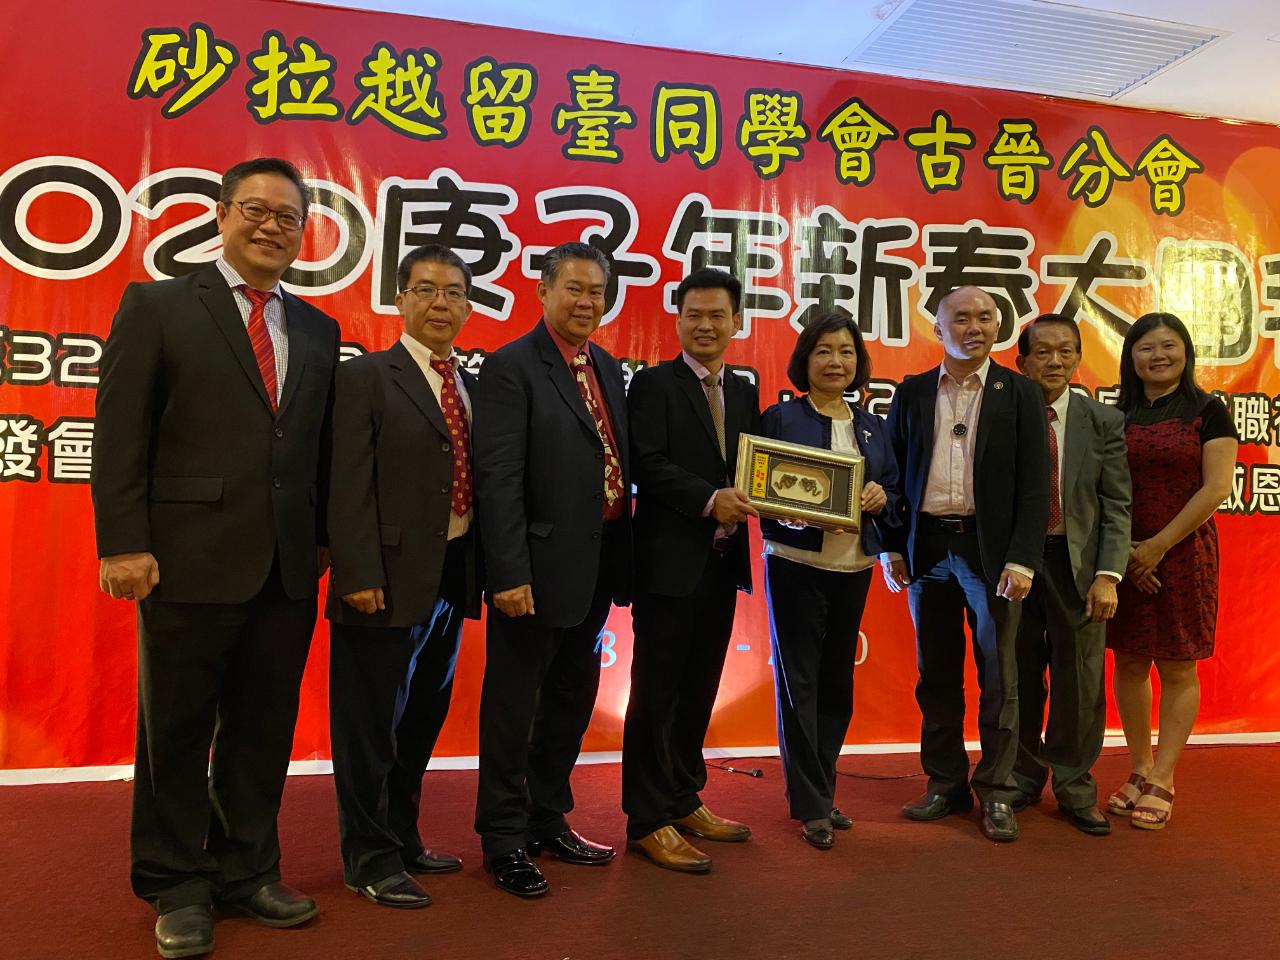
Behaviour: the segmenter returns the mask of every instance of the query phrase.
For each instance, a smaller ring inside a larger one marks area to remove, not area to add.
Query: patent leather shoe
[[[830,818],[833,828],[837,830],[848,830],[852,828],[853,823],[852,819],[838,808],[833,807],[831,811]]]
[[[431,905],[431,898],[412,876],[402,871],[371,884],[358,886],[347,884],[347,888],[375,904],[398,909],[420,909]]]
[[[902,813],[906,818],[918,821],[931,821],[941,819],[953,813],[965,813],[973,809],[973,797],[967,790],[964,794],[953,796],[943,794],[927,793],[902,808]]]
[[[211,908],[206,905],[192,905],[164,913],[158,917],[155,927],[157,950],[160,956],[170,960],[207,954],[214,949],[214,924]]]
[[[530,841],[525,845],[529,858],[535,858],[544,852],[568,863],[583,865],[601,865],[609,863],[616,855],[613,847],[593,843],[571,829],[552,838],[538,841]]]
[[[282,928],[292,927],[307,922],[319,913],[317,903],[311,898],[281,882],[277,881],[262,886],[250,897],[227,905],[230,909],[252,918],[269,927]]]
[[[448,853],[425,850],[417,856],[404,862],[405,871],[411,874],[443,874],[457,872],[462,869],[462,860],[458,857]]]
[[[832,821],[826,820],[807,822],[801,825],[801,831],[804,838],[810,845],[822,850],[829,850],[834,846],[835,838]]]
[[[495,883],[502,890],[524,898],[532,898],[542,896],[548,892],[549,885],[538,867],[529,857],[524,849],[519,849],[486,861],[485,869],[493,875]]]
[[[982,803],[982,815],[981,828],[984,836],[993,841],[1002,843],[1011,842],[1017,839],[1019,835],[1019,829],[1014,812],[1009,804],[990,801]]]

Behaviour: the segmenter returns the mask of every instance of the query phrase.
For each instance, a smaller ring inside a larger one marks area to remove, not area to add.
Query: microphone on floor
[[[741,769],[726,765],[720,765],[720,768],[731,773],[746,775],[755,778],[761,778],[765,775],[761,768]]]

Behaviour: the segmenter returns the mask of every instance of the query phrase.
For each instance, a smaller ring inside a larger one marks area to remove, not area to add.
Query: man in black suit
[[[741,283],[729,273],[704,268],[683,279],[676,292],[681,356],[634,375],[628,397],[634,475],[637,491],[634,525],[637,582],[633,608],[633,662],[623,744],[623,809],[628,813],[628,846],[663,867],[682,872],[707,872],[712,860],[685,840],[681,833],[712,841],[743,841],[751,835],[747,826],[716,816],[699,799],[708,777],[702,751],[732,631],[738,590],[750,593],[751,579],[747,517],[756,513],[746,495],[732,486],[740,434],[760,432],[757,387],[728,371],[723,356],[733,336],[741,329]]]
[[[915,694],[922,713],[921,762],[930,779],[925,795],[902,809],[910,820],[933,820],[972,808],[971,784],[982,804],[982,833],[998,843],[1016,840],[1019,831],[1011,805],[1017,793],[1011,776],[1017,748],[1016,636],[1021,605],[1041,560],[1047,514],[1047,440],[1042,398],[1034,383],[989,360],[1001,318],[992,296],[977,287],[959,287],[941,300],[934,329],[945,350],[942,366],[906,379],[895,393],[887,423],[902,474],[904,525],[892,536],[893,551],[882,555],[886,582],[895,593],[909,584],[909,602],[917,636],[919,676]],[[964,738],[965,619],[972,633],[980,690],[978,722],[982,754],[970,778]]]
[[[213,949],[212,902],[240,910],[271,926],[292,926],[316,915],[316,903],[281,883],[276,819],[290,756],[300,685],[315,621],[318,572],[327,564],[322,512],[327,485],[329,420],[340,333],[334,320],[285,291],[279,282],[299,252],[308,206],[307,191],[295,167],[280,159],[257,159],[234,166],[224,176],[216,217],[224,248],[217,262],[178,279],[127,286],[104,350],[98,396],[92,486],[102,589],[114,597],[139,601],[139,696],[131,840],[133,890],[158,909],[157,948],[164,957],[193,956]]]
[[[1131,486],[1122,412],[1068,388],[1081,359],[1081,336],[1074,319],[1047,313],[1023,329],[1018,340],[1018,368],[1041,388],[1049,428],[1050,516],[1044,548],[1044,563],[1023,606],[1017,645],[1019,676],[1019,748],[1013,776],[1020,792],[1012,804],[1015,810],[1039,801],[1050,769],[1060,810],[1075,827],[1093,836],[1110,834],[1110,823],[1097,808],[1097,786],[1090,772],[1102,749],[1105,726],[1105,626],[1118,607],[1117,589],[1129,558]],[[1050,678],[1048,721],[1045,725],[1046,667]]]
[[[374,903],[397,908],[426,907],[431,899],[411,874],[440,874],[462,869],[458,857],[425,849],[418,827],[422,779],[448,710],[463,618],[479,616],[480,588],[477,569],[470,425],[475,378],[460,367],[452,342],[469,315],[470,269],[454,252],[437,244],[412,249],[398,265],[396,305],[404,321],[404,334],[392,348],[343,362],[335,378],[333,455],[328,515],[333,560],[326,616],[331,620],[330,719],[345,884]]]
[[[480,750],[476,829],[481,835],[486,865],[500,888],[523,897],[543,895],[549,887],[533,858],[544,851],[572,864],[606,864],[613,859],[614,849],[587,841],[569,827],[565,816],[574,807],[569,781],[591,715],[599,683],[600,659],[595,647],[612,605],[629,603],[631,584],[630,484],[627,413],[621,366],[612,356],[589,340],[603,314],[610,264],[598,250],[583,243],[566,243],[546,253],[538,289],[544,318],[528,333],[490,355],[483,365],[475,419],[475,463],[488,592],[487,657],[480,711]]]

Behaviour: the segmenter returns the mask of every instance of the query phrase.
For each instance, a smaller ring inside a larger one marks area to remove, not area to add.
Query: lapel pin
[[[1004,381],[997,381],[994,385],[994,390],[1002,390],[1004,387]]]
[[[864,442],[869,442],[871,438],[871,434],[869,430],[864,429],[862,432],[864,438]]]

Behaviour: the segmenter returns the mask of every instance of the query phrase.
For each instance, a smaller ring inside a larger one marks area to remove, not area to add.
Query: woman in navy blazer
[[[802,836],[815,847],[828,850],[834,843],[834,829],[848,829],[852,822],[834,806],[835,766],[852,715],[854,662],[860,623],[885,525],[892,523],[898,496],[898,467],[881,418],[846,402],[843,395],[863,387],[870,377],[869,356],[856,322],[838,313],[819,318],[800,334],[788,365],[788,376],[802,396],[771,406],[762,416],[762,433],[771,438],[859,455],[865,459],[861,534],[762,519],[766,557],[766,595],[769,607],[779,735],[791,816],[802,823]]]

